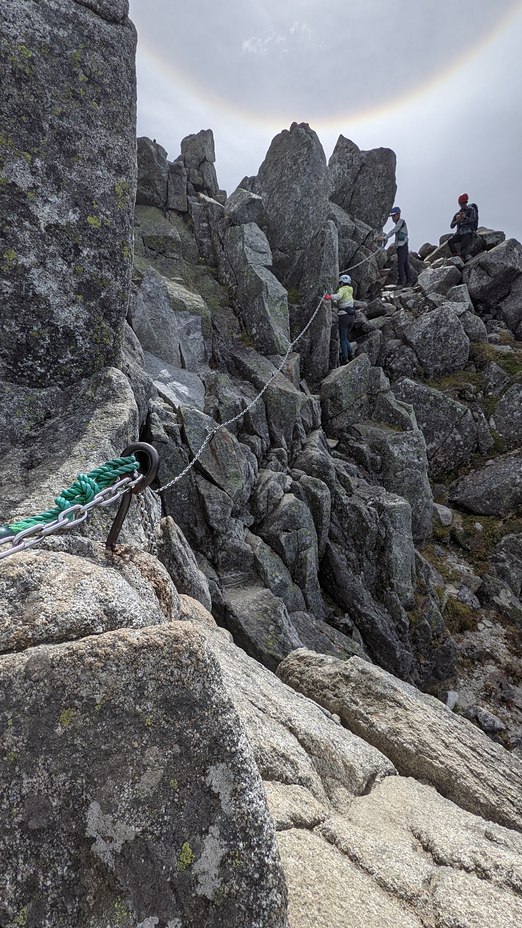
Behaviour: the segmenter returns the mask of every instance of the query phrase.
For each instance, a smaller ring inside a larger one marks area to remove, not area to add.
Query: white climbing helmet
[[[342,274],[339,278],[339,282],[345,285],[350,285],[351,283],[351,279],[350,275],[346,274]]]

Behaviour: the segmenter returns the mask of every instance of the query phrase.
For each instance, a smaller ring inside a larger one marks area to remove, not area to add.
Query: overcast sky
[[[244,176],[256,174],[274,135],[294,122],[308,122],[319,136],[328,159],[340,133],[362,148],[389,147],[397,153],[397,201],[409,226],[412,249],[447,232],[459,194],[465,192],[479,205],[480,223],[522,240],[521,196],[522,148],[522,0],[254,0],[190,0],[186,4],[169,0],[130,0],[131,16],[138,30],[138,134],[154,138],[166,148],[172,161],[179,154],[182,137],[210,127],[215,136],[217,173],[220,186],[230,194]]]

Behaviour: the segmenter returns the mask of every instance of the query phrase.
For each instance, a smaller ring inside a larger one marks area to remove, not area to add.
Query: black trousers
[[[412,276],[408,258],[409,249],[408,248],[408,242],[403,245],[399,246],[396,248],[398,263],[398,283],[401,285],[405,283],[410,283],[412,280]]]
[[[355,323],[355,313],[339,313],[338,316],[339,340],[340,340],[341,358],[343,362],[350,360],[353,354],[349,339],[350,335]]]
[[[461,234],[457,231],[448,241],[448,245],[453,256],[458,256],[458,247],[460,244],[460,256],[462,260],[466,260],[473,238],[473,232],[465,233]]]

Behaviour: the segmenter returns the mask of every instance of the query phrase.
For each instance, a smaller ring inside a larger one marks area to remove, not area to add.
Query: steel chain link
[[[95,495],[87,504],[75,504],[61,511],[59,515],[53,522],[35,525],[22,531],[17,534],[0,539],[0,560],[40,543],[48,535],[71,529],[83,523],[92,508],[108,506],[117,500],[141,481],[142,475],[137,475],[123,478]]]
[[[74,528],[86,520],[91,509],[110,505],[142,481],[142,475],[135,473],[131,476],[122,478],[112,485],[94,495],[88,503],[73,505],[62,510],[55,520],[46,524],[42,523],[32,526],[13,535],[0,538],[0,560],[27,549],[39,543],[49,535]],[[216,433],[230,426],[245,416],[261,398],[274,380],[283,369],[294,347],[306,333],[313,323],[323,304],[323,296],[317,307],[305,326],[295,339],[289,341],[287,349],[280,363],[259,392],[243,410],[228,420],[211,429],[191,461],[175,478],[163,486],[151,491],[159,498],[161,494],[183,479],[193,468]],[[143,525],[151,553],[156,553],[157,545],[153,520],[142,498],[138,495],[138,504]],[[347,270],[352,270],[369,260],[382,249],[378,249]]]

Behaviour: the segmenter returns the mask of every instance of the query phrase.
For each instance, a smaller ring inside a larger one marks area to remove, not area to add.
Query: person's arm
[[[454,227],[459,225],[462,221],[462,211],[459,211],[459,212],[455,214],[452,221],[449,228],[453,229]]]
[[[387,241],[398,232],[401,228],[403,224],[403,220],[401,218],[393,227],[389,232],[384,234],[384,241]]]

